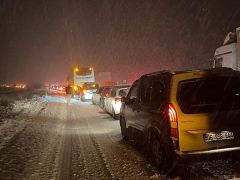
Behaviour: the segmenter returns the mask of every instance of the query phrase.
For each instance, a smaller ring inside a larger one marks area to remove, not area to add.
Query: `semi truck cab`
[[[216,49],[214,56],[215,57],[211,60],[210,65],[212,68],[223,67],[228,67],[239,71],[240,69],[240,28],[239,26],[236,30],[236,32],[230,32],[226,37],[222,46]]]

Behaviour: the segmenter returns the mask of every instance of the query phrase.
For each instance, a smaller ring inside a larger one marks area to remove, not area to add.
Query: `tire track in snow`
[[[114,179],[114,177],[109,168],[109,165],[108,165],[104,156],[104,153],[103,153],[101,148],[96,139],[94,136],[94,134],[93,136],[91,133],[90,138],[96,150],[99,157],[99,161],[100,160],[102,165],[103,165],[105,171],[108,177],[110,177],[110,179]]]
[[[113,179],[112,175],[108,168],[105,160],[104,159],[103,154],[99,146],[93,136],[90,135],[89,132],[85,135],[79,135],[79,130],[80,132],[83,127],[86,131],[88,129],[87,125],[81,121],[81,129],[74,127],[76,126],[78,127],[79,120],[76,115],[76,108],[74,111],[74,105],[69,105],[71,106],[67,106],[67,118],[63,132],[64,136],[65,136],[63,141],[61,154],[62,154],[60,167],[60,171],[57,179],[65,180],[76,179],[94,179],[98,178],[103,179]]]
[[[76,146],[79,145],[80,149],[77,150],[81,152],[79,156],[81,157],[80,161],[78,161],[78,165],[74,164],[73,170],[80,166],[81,168],[81,174],[74,173],[75,177],[85,177],[82,179],[114,179],[114,178],[111,172],[100,147],[93,134],[90,133],[87,123],[86,124],[87,119],[83,117],[79,118],[78,114],[79,112],[76,107],[72,107],[74,108],[72,121],[73,119],[73,126],[75,137],[77,137],[77,142]],[[77,152],[73,152],[73,154],[75,153]]]
[[[75,122],[76,132],[79,136],[81,146],[81,150],[84,155],[84,158],[87,159],[86,164],[88,171],[89,176],[84,176],[88,179],[93,179],[98,177],[104,179],[108,178],[109,179],[131,179],[135,178],[140,179],[149,179],[157,172],[152,170],[141,155],[141,154],[137,152],[131,147],[120,142],[119,141],[120,131],[116,125],[118,122],[113,121],[109,121],[108,115],[104,114],[95,113],[91,111],[98,112],[98,108],[94,106],[83,106],[79,107],[75,106],[74,111],[76,120]],[[96,164],[91,164],[92,158],[87,157],[90,154],[97,157],[93,158],[100,164],[96,169],[99,169],[99,167],[104,168],[105,175],[101,174],[93,175],[92,170]],[[95,151],[92,151],[94,147]],[[115,136],[119,136],[116,138]]]
[[[71,107],[67,105],[66,107],[67,109],[67,115],[65,122],[65,126],[63,130],[63,134],[64,138],[62,146],[62,151],[61,153],[62,155],[60,163],[61,163],[60,168],[60,172],[58,178],[58,179],[63,180],[71,180],[72,170],[72,118],[71,116],[72,112]]]
[[[86,167],[85,160],[82,153],[78,137],[77,135],[74,135],[72,139],[72,178],[73,180],[77,179],[76,180],[88,177],[88,172]]]
[[[86,122],[89,130],[100,149],[103,155],[105,161],[113,177],[119,179],[144,179],[155,178],[155,176],[158,178],[165,178],[165,175],[161,176],[156,169],[150,165],[150,164],[141,153],[127,143],[123,142],[121,137],[119,123],[118,121],[113,121],[111,117],[108,116],[108,114],[101,114],[93,114],[89,116],[91,117],[86,117]],[[98,107],[93,107],[96,108],[96,112],[98,111]],[[90,106],[89,108],[90,112],[92,109]]]

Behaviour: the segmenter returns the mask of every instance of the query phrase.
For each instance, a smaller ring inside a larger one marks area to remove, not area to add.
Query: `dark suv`
[[[240,73],[228,68],[215,68],[217,69],[187,71],[183,72],[176,72],[164,71],[144,75],[138,80],[134,82],[126,98],[122,99],[123,103],[120,115],[120,122],[122,137],[126,140],[130,138],[143,137],[151,151],[156,164],[159,168],[170,169],[175,163],[176,157],[183,157],[187,155],[206,154],[240,150]]]

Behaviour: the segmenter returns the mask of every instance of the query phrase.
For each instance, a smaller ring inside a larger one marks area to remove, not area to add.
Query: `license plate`
[[[227,131],[223,131],[219,133],[211,132],[207,133],[203,135],[203,138],[205,142],[219,141],[224,140],[230,140],[234,139],[234,135],[233,132]]]

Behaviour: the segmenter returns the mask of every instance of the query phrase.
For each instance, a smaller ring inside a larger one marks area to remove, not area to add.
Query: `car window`
[[[98,85],[96,84],[85,84],[84,83],[83,88],[87,90],[98,89]]]
[[[150,98],[152,86],[151,79],[150,77],[145,77],[141,80],[140,89],[140,100],[141,104],[144,104],[145,105],[150,103]]]
[[[102,92],[103,88],[102,87],[100,88],[95,92],[98,94],[100,94]]]
[[[122,89],[118,92],[119,96],[124,97],[126,97],[129,90],[129,88],[125,88],[127,89]]]
[[[116,89],[115,88],[111,90],[111,97],[115,97],[116,95]]]
[[[105,96],[110,94],[111,90],[111,88],[106,88],[102,91],[102,95],[104,95]]]
[[[157,77],[154,77],[153,79],[151,95],[151,106],[155,107],[159,107],[161,104],[162,103],[166,100],[167,97],[166,96],[167,92],[166,94],[166,89],[161,79]]]
[[[210,78],[193,79],[189,80],[181,81],[178,86],[178,90],[177,97],[178,103],[182,111],[187,114],[204,113],[208,113],[218,111],[236,110],[240,110],[240,78],[232,77],[212,77]]]
[[[131,100],[136,99],[137,98],[138,90],[138,81],[136,81],[132,86],[127,97]]]

